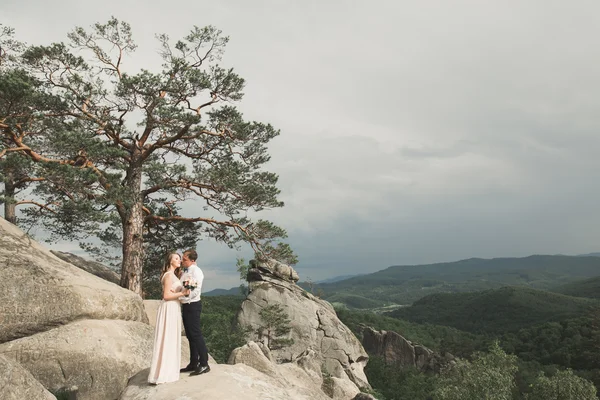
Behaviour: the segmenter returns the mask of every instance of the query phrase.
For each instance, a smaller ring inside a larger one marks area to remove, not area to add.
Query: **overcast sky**
[[[269,170],[279,174],[284,208],[262,214],[286,229],[301,261],[296,267],[302,279],[318,280],[338,275],[374,272],[392,265],[429,263],[475,257],[527,256],[533,254],[578,254],[600,250],[600,67],[600,2],[576,0],[432,1],[177,1],[55,1],[1,0],[0,23],[14,27],[18,38],[34,45],[64,40],[71,28],[105,21],[112,15],[131,24],[139,49],[126,68],[157,68],[155,33],[166,33],[175,38],[185,35],[192,26],[215,25],[231,38],[222,63],[233,68],[248,81],[240,108],[248,119],[269,122],[281,130],[281,135],[271,142]],[[237,287],[236,256],[249,256],[206,241],[197,245],[206,276],[205,289]],[[75,244],[61,243],[57,249],[77,251]]]

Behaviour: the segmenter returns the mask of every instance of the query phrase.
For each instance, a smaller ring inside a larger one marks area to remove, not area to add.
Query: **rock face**
[[[7,358],[0,354],[0,391],[3,400],[22,400],[26,399],[53,400],[57,398],[47,390],[24,368],[19,363]]]
[[[112,320],[81,320],[49,331],[13,341],[0,345],[0,355],[4,355],[8,359],[18,363],[31,372],[32,376],[46,388],[53,391],[66,387],[77,386],[77,399],[116,399],[127,384],[129,378],[141,370],[149,368],[151,361],[154,336],[154,327],[139,322]],[[182,340],[182,367],[186,365],[189,359],[189,348],[186,340]],[[211,365],[215,364],[211,358]]]
[[[322,359],[314,350],[307,350],[292,362],[281,364],[276,364],[267,345],[251,341],[245,345],[236,349],[231,354],[227,364],[243,364],[251,367],[274,379],[281,384],[298,388],[302,388],[302,393],[314,392],[313,397],[320,398],[324,395],[335,400],[343,400],[352,398],[359,393],[359,389],[353,382],[346,378],[332,377],[322,372]]]
[[[240,399],[249,400],[278,399],[317,400],[329,400],[334,399],[345,400],[354,398],[359,392],[355,385],[347,379],[331,378],[322,379],[320,365],[313,352],[308,352],[296,362],[283,364],[274,364],[269,349],[260,343],[251,342],[235,350],[230,357],[230,364],[211,365],[211,370],[208,374],[190,378],[187,374],[182,374],[179,381],[169,384],[154,386],[147,384],[146,379],[148,371],[144,371],[132,378],[119,400],[169,400],[173,399],[200,400]],[[325,384],[330,387],[330,395],[324,388]]]
[[[147,322],[141,298],[136,294],[88,273],[56,257],[46,249],[31,239],[21,230],[0,218],[0,343],[43,332],[79,319],[115,319]]]
[[[306,400],[332,400],[327,395],[316,389],[311,390],[305,387],[295,379],[283,382],[269,376],[249,366],[242,364],[231,365],[221,364],[211,367],[209,374],[191,377],[184,373],[178,382],[159,385],[148,385],[146,381],[148,370],[142,371],[131,379],[127,387],[121,395],[120,400],[213,400],[237,399],[250,400],[283,399]]]
[[[396,332],[390,331],[377,331],[367,326],[363,326],[363,339],[362,344],[369,354],[381,356],[387,364],[393,364],[402,367],[414,367],[421,371],[429,371],[438,373],[442,367],[453,361],[454,357],[449,354],[442,356],[422,345],[414,344]]]
[[[16,340],[0,345],[0,353],[18,362],[31,372],[34,377],[46,388],[55,391],[63,387],[78,386],[78,399],[113,399],[118,397],[122,389],[126,386],[128,378],[150,365],[154,331],[149,325],[138,322],[111,320],[81,320],[52,330]]]
[[[49,394],[41,391],[39,396],[30,394],[42,387],[53,391],[77,387],[77,398],[81,400],[116,398],[125,386],[128,378],[150,364],[154,331],[150,326],[140,296],[98,277],[58,258],[15,226],[0,218],[0,355],[10,363],[10,374],[25,384],[13,387],[18,398],[43,398]],[[29,375],[21,373],[25,369]]]
[[[277,263],[255,265],[254,272],[259,277],[252,282],[252,292],[239,314],[240,322],[246,324],[260,324],[259,311],[267,304],[281,304],[292,320],[291,338],[296,341],[292,346],[272,351],[260,342],[251,342],[233,352],[230,361],[233,365],[218,365],[210,358],[211,373],[195,377],[182,374],[179,382],[156,386],[147,384],[155,328],[149,322],[146,310],[152,315],[160,301],[143,303],[139,296],[71,264],[79,260],[64,261],[31,239],[19,229],[0,218],[0,365],[0,397],[10,399],[55,399],[50,392],[65,391],[79,400],[130,399],[276,399],[339,400],[353,398],[359,394],[359,387],[369,386],[362,369],[369,358],[360,343],[338,319],[331,305],[307,293],[295,284],[299,277],[291,267]],[[182,340],[182,366],[187,365],[189,352],[187,340]]]
[[[299,280],[299,276],[295,270],[292,267],[272,259],[261,263],[254,260],[250,260],[250,269],[248,273],[248,282],[257,281],[263,281],[276,282],[281,281],[289,283],[294,283]]]
[[[262,308],[274,304],[281,305],[291,321],[291,333],[287,336],[295,341],[291,346],[271,350],[272,357],[277,363],[289,362],[294,363],[305,355],[307,351],[313,351],[319,367],[315,373],[324,372],[328,377],[348,380],[356,386],[356,391],[361,387],[370,387],[363,370],[368,360],[368,356],[361,344],[348,328],[339,320],[332,306],[327,302],[315,297],[295,284],[299,275],[290,267],[274,261],[264,263],[251,262],[251,268],[248,274],[250,293],[242,305],[242,309],[238,315],[238,324],[245,326],[251,326],[255,332],[262,323],[260,315]],[[263,341],[253,332],[249,340]]]
[[[114,271],[102,264],[98,262],[87,260],[71,253],[51,250],[51,253],[64,261],[68,262],[96,276],[118,285],[120,284],[120,276]]]

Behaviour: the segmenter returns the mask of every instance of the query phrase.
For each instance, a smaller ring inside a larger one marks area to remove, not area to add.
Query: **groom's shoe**
[[[194,376],[210,372],[210,368],[207,364],[207,366],[200,366],[193,371],[189,376]]]
[[[180,373],[195,371],[197,368],[197,367],[190,365],[189,365],[184,368],[180,369]]]

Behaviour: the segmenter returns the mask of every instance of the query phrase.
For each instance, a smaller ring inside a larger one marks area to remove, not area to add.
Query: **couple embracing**
[[[181,372],[191,372],[190,376],[203,374],[210,371],[208,364],[208,352],[201,332],[200,321],[202,306],[200,298],[204,275],[196,263],[197,253],[194,249],[184,251],[183,257],[176,253],[172,253],[168,255],[161,274],[162,294],[162,300],[157,311],[152,363],[147,381],[152,384],[158,384],[178,381]],[[190,350],[190,363],[184,368],[180,370],[181,356],[181,323],[182,319]]]

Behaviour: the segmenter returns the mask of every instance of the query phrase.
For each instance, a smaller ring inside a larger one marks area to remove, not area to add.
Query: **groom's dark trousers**
[[[208,365],[208,351],[201,330],[200,319],[202,308],[201,300],[187,304],[182,304],[182,317],[186,336],[189,342],[190,352],[190,361],[189,365],[194,367],[198,366],[203,367]]]

